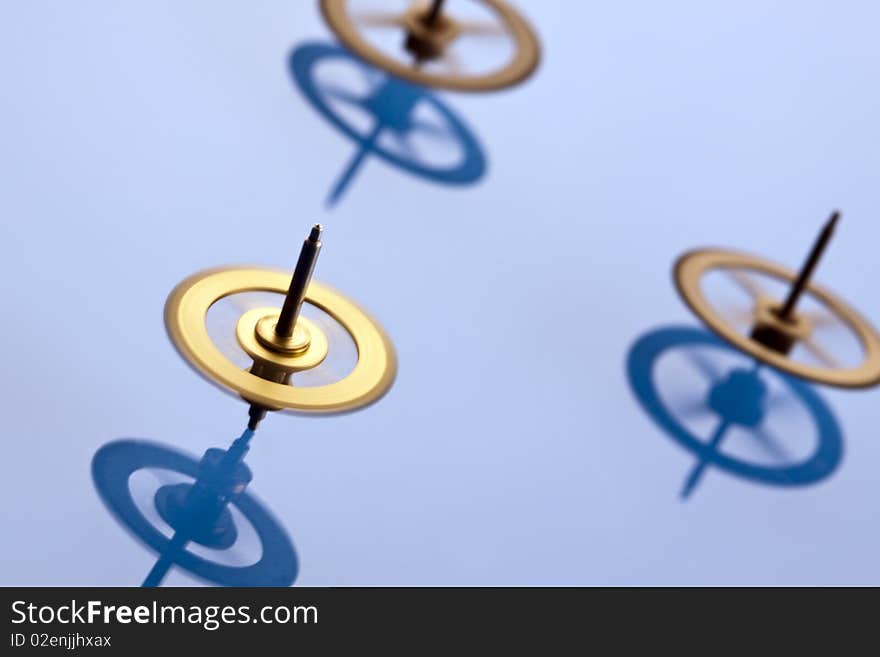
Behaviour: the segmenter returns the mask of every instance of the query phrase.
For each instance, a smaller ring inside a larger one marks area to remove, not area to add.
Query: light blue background
[[[318,219],[327,226],[318,276],[357,299],[379,318],[395,340],[400,362],[398,382],[385,400],[363,412],[327,420],[274,415],[263,424],[249,457],[256,492],[287,527],[300,552],[302,585],[419,584],[880,584],[877,476],[879,465],[878,394],[820,390],[845,431],[845,460],[833,476],[812,488],[784,489],[755,485],[711,469],[690,501],[676,497],[693,457],[662,434],[630,395],[623,364],[632,341],[661,324],[697,325],[672,290],[669,267],[681,250],[710,243],[745,248],[796,265],[829,210],[842,207],[845,219],[819,275],[877,323],[880,311],[876,290],[880,153],[880,5],[868,1],[584,2],[518,0],[543,37],[545,60],[533,80],[507,93],[442,96],[474,129],[489,156],[489,172],[476,188],[435,187],[372,159],[333,212],[322,201],[354,147],[309,107],[288,76],[287,57],[304,40],[330,40],[314,2],[29,1],[0,4],[0,246],[2,250],[4,458],[0,462],[3,537],[0,554],[0,585],[127,585],[140,583],[154,557],[115,523],[93,491],[88,464],[99,445],[121,436],[145,437],[194,452],[227,444],[241,429],[245,408],[189,371],[164,336],[164,298],[178,281],[198,269],[230,262],[290,266],[307,227]],[[192,582],[176,570],[168,584]]]

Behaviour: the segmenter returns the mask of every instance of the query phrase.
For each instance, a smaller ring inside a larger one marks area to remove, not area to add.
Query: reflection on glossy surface
[[[378,72],[338,46],[324,43],[306,43],[294,49],[289,60],[290,71],[299,89],[316,110],[337,129],[356,143],[357,151],[332,188],[326,203],[331,206],[339,200],[368,156],[375,155],[392,165],[417,176],[439,184],[456,185],[473,184],[483,176],[486,168],[486,160],[480,144],[465,123],[433,93],[425,89]],[[341,64],[345,67],[332,79],[323,79],[318,70],[325,66],[331,67]]]
[[[250,470],[243,462],[253,431],[247,430],[226,450],[215,448],[207,450],[201,460],[172,448],[144,440],[122,439],[105,444],[94,455],[92,463],[93,480],[100,497],[122,526],[159,555],[158,560],[143,582],[143,586],[158,586],[172,566],[177,566],[210,583],[223,586],[289,586],[296,579],[299,563],[292,542],[280,524],[258,500],[245,490],[252,478]],[[153,496],[139,494],[134,484],[144,470],[155,475],[154,486],[160,484]],[[258,556],[250,559],[239,551],[243,536],[248,531],[256,536]],[[169,476],[183,476],[184,480],[166,481]]]
[[[697,462],[686,477],[681,493],[682,498],[690,496],[710,465],[747,480],[774,486],[803,486],[815,483],[831,475],[840,463],[843,451],[842,433],[831,410],[809,384],[753,362],[708,332],[694,328],[671,327],[654,330],[640,337],[630,350],[627,362],[628,377],[632,390],[645,411],[665,433],[697,457]],[[703,380],[702,389],[690,385],[689,399],[668,400],[658,375],[659,365],[670,353],[682,356]],[[787,416],[794,408],[807,416],[806,432],[816,435],[804,454],[792,454],[789,447],[804,442],[804,426],[796,426]],[[746,455],[727,451],[725,441],[734,433],[747,438]],[[786,433],[770,432],[771,421],[784,421]],[[709,428],[708,432],[693,428],[698,418]],[[739,361],[732,367],[722,367],[732,356]],[[798,435],[791,434],[793,424]]]

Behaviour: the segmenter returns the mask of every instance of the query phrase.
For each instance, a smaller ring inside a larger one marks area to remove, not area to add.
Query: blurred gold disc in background
[[[351,0],[321,0],[321,8],[326,22],[341,42],[358,57],[389,74],[419,85],[469,92],[497,90],[520,83],[532,74],[540,62],[540,43],[528,21],[503,0],[469,0],[469,4],[488,10],[492,17],[492,21],[472,21],[454,16],[447,4],[462,6],[464,1],[446,3],[436,20],[428,22],[427,18],[431,13],[431,3],[418,1],[402,12],[384,11],[361,13],[353,12]],[[462,39],[489,41],[500,37],[510,43],[513,52],[506,62],[488,71],[465,72],[465,60],[459,58],[452,48]],[[364,30],[383,29],[400,31],[399,56],[395,57],[367,37]]]
[[[674,266],[674,280],[679,293],[691,310],[714,332],[736,348],[762,362],[792,375],[827,385],[849,388],[871,387],[880,383],[880,336],[866,319],[832,292],[812,282],[807,284],[805,291],[822,308],[823,314],[814,317],[797,311],[788,319],[782,320],[775,314],[781,304],[779,299],[768,295],[755,280],[756,274],[790,284],[798,277],[795,271],[762,258],[738,252],[718,249],[689,251],[680,257]],[[801,344],[821,365],[810,364],[793,358],[791,354],[770,348],[736,326],[731,315],[726,316],[704,291],[704,278],[712,272],[724,272],[752,297],[752,308],[747,319],[753,325],[769,326],[788,336],[793,344]],[[833,356],[833,350],[818,341],[815,328],[821,323],[839,323],[861,347],[861,361],[855,366],[840,365]]]

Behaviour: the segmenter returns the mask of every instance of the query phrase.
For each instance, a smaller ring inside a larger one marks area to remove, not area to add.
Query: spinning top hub
[[[782,305],[772,300],[765,298],[760,298],[757,302],[754,312],[755,320],[750,337],[757,342],[781,354],[788,354],[798,341],[807,339],[813,332],[813,324],[808,318],[793,311],[786,318],[782,314]]]
[[[298,322],[294,327],[292,335],[288,337],[279,336],[276,330],[280,313],[272,313],[264,316],[258,320],[255,329],[255,337],[263,346],[273,351],[284,354],[293,355],[300,354],[308,350],[311,343],[311,333],[304,322]]]
[[[456,38],[460,32],[458,25],[453,19],[439,11],[435,12],[420,5],[412,5],[401,17],[401,23],[406,32],[405,48],[418,60],[422,61],[436,59],[442,56],[445,50]]]
[[[236,337],[239,344],[257,365],[263,364],[271,366],[287,374],[310,369],[318,366],[325,359],[329,348],[327,339],[323,331],[311,321],[303,317],[298,318],[291,337],[287,338],[278,335],[275,328],[280,312],[278,308],[262,307],[245,312],[240,318],[236,326]]]

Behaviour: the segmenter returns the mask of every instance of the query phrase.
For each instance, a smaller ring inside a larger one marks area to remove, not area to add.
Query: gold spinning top
[[[540,59],[540,44],[528,21],[503,0],[470,0],[472,5],[482,6],[493,14],[495,20],[490,22],[476,22],[453,17],[446,6],[446,0],[417,1],[401,13],[382,13],[358,14],[350,12],[351,0],[321,0],[322,13],[329,26],[344,45],[360,58],[392,75],[420,85],[472,92],[496,90],[512,86],[528,78],[538,66]],[[511,44],[512,53],[505,63],[487,72],[465,73],[454,46],[465,38],[486,40],[503,37]],[[365,34],[371,28],[397,29],[402,33],[400,57],[393,57],[369,40]]]
[[[285,410],[307,414],[326,414],[352,411],[376,401],[388,391],[396,375],[396,356],[390,340],[380,325],[352,301],[334,290],[311,279],[321,246],[321,227],[316,225],[305,240],[294,273],[254,267],[221,267],[196,273],[177,285],[165,303],[165,323],[170,339],[180,354],[194,369],[216,385],[237,394],[250,403],[250,428],[254,429],[268,410]],[[304,302],[324,311],[349,334],[357,350],[357,361],[352,370],[342,378],[326,385],[299,387],[291,384],[291,375],[318,367],[333,347],[320,326],[299,314]],[[208,310],[221,299],[246,292],[269,292],[284,297],[280,306],[266,306],[243,311],[227,338],[236,342],[252,361],[250,368],[244,369],[223,352],[208,333]]]
[[[820,233],[802,268],[797,272],[762,258],[728,250],[706,249],[687,252],[678,259],[674,268],[674,280],[679,293],[690,308],[710,329],[733,346],[760,361],[795,376],[833,386],[851,388],[870,387],[880,383],[880,336],[865,318],[832,292],[811,281],[812,275],[831,238],[840,217],[835,211]],[[724,272],[751,297],[752,307],[747,316],[747,331],[742,331],[737,324],[737,318],[727,315],[711,302],[704,289],[704,277],[716,271]],[[832,325],[842,326],[858,344],[861,358],[854,366],[842,364],[819,339],[818,329]],[[769,295],[756,280],[757,275],[791,285],[783,302]],[[823,309],[818,314],[797,310],[797,304],[806,296],[811,297]],[[813,363],[794,356],[803,352]]]

